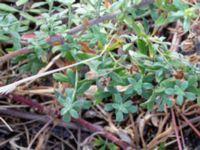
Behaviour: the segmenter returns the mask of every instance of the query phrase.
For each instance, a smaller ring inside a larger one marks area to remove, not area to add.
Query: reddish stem
[[[180,150],[182,150],[182,148],[179,136],[177,124],[176,123],[175,116],[173,108],[171,108],[172,121],[175,132],[176,137],[179,149]]]
[[[33,102],[33,101],[22,96],[13,94],[10,94],[5,96],[9,98],[12,100],[20,103],[25,104],[31,107],[32,108],[40,110],[44,110],[44,106],[36,102]]]
[[[90,131],[97,132],[102,132],[102,136],[103,136],[108,139],[110,140],[119,146],[123,149],[125,150],[129,147],[131,147],[128,144],[122,141],[116,137],[112,134],[106,131],[102,128],[99,126],[95,126],[97,125],[92,124],[85,120],[80,118],[76,119],[74,117],[71,121],[71,122],[76,124],[76,125],[80,126],[80,125],[84,127]],[[19,102],[23,104],[25,104],[31,107],[32,108],[34,108],[42,111],[47,110],[49,109],[39,103],[35,102],[34,102],[30,99],[28,99],[22,96],[13,94],[10,94],[5,96],[8,97],[17,102]]]
[[[13,52],[7,54],[1,57],[0,58],[0,63],[3,63],[10,60],[11,59],[17,56],[29,53],[29,52],[34,51],[32,49],[28,48],[25,47],[25,48],[20,49],[16,50]]]
[[[194,125],[182,114],[181,115],[181,116],[188,124],[198,136],[200,139],[200,133]]]
[[[122,141],[116,137],[112,134],[106,131],[102,128],[99,126],[94,125],[90,123],[85,120],[80,118],[76,119],[73,118],[71,122],[77,124],[77,125],[81,125],[85,127],[91,131],[96,132],[101,132],[100,134],[104,137],[110,140],[121,147],[121,148],[125,150],[129,147],[128,144]]]

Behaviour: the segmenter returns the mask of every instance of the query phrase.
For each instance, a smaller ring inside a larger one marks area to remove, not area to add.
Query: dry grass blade
[[[13,130],[5,120],[1,117],[0,118],[0,119],[6,126],[12,133],[13,131]]]
[[[112,37],[108,43],[109,44],[106,44],[104,48],[100,54],[91,58],[78,62],[77,63],[66,66],[56,69],[52,70],[42,73],[31,76],[18,81],[7,85],[5,86],[0,87],[0,94],[6,94],[10,93],[16,89],[16,87],[23,83],[25,83],[32,80],[38,79],[38,78],[53,74],[54,73],[65,70],[66,69],[68,69],[72,67],[78,66],[78,65],[86,63],[99,58],[102,56],[107,49],[111,43],[114,37],[113,35]],[[111,30],[110,34],[110,36],[112,32]]]
[[[10,93],[15,90],[18,85],[19,84],[14,83],[4,86],[0,87],[0,94],[3,94],[1,95]]]
[[[38,78],[46,76],[57,72],[60,71],[73,67],[74,67],[78,65],[83,64],[96,59],[100,57],[101,57],[101,55],[97,55],[97,56],[87,59],[77,63],[71,65],[65,66],[61,68],[56,69],[42,73],[35,75],[26,78],[13,83],[9,84],[5,86],[0,87],[0,94],[6,94],[10,93],[16,89],[16,87],[23,83],[25,83],[32,80],[38,79]]]

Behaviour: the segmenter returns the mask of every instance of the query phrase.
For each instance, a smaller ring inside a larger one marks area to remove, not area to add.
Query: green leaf
[[[70,122],[71,118],[70,114],[66,113],[68,114],[66,114],[63,116],[63,120],[66,122]]]
[[[67,97],[65,98],[70,98],[70,101],[73,101],[72,98],[75,90],[72,88],[67,88],[66,90],[65,88],[65,92]]]
[[[109,92],[109,93],[114,94],[115,94],[119,93],[117,89],[113,86],[109,85],[107,88]]]
[[[162,87],[167,88],[173,88],[175,83],[174,84],[174,79],[172,78],[168,78],[170,79],[163,80],[160,84]]]
[[[75,84],[75,74],[73,70],[69,69],[67,71],[67,75],[70,83],[74,86]]]
[[[72,109],[70,111],[70,115],[74,118],[78,118],[79,116],[78,112],[76,110]]]
[[[192,8],[197,9],[199,9],[200,7],[200,3],[196,3],[195,6],[194,4]]]
[[[5,42],[10,40],[10,37],[9,36],[1,35],[0,36],[0,42]]]
[[[184,10],[188,8],[188,5],[187,4],[182,1],[184,0],[173,0],[173,4],[178,8],[176,9]]]
[[[197,103],[200,107],[200,96],[198,96],[197,99]]]
[[[142,94],[142,87],[143,83],[142,82],[142,78],[137,82],[136,80],[132,78],[128,78],[129,83],[131,83],[135,91],[140,95]]]
[[[91,85],[91,81],[86,81],[82,83],[77,90],[77,93],[80,94],[84,93]]]
[[[72,5],[75,1],[76,0],[66,0],[68,1],[64,0],[56,0],[59,2],[68,6],[68,5]]]
[[[165,88],[165,93],[168,95],[173,95],[174,93],[174,89],[172,88],[167,88],[166,90]]]
[[[148,49],[147,44],[144,40],[140,39],[137,40],[137,45],[140,52],[145,55],[148,55]]]
[[[73,103],[73,108],[76,108],[76,110],[79,109],[89,109],[91,105],[91,102],[81,98],[82,99],[79,99],[74,102]]]
[[[189,92],[185,92],[185,97],[186,95],[187,99],[192,100],[192,101],[196,99],[196,95],[193,93]]]
[[[12,36],[11,39],[13,43],[14,46],[12,47],[15,49],[20,49],[21,47],[20,40],[20,36],[18,32],[10,32],[11,36]]]
[[[54,79],[62,82],[68,82],[69,81],[66,75],[65,75],[61,73],[54,73],[53,76]]]
[[[130,16],[126,16],[124,19],[124,22],[131,28],[132,28],[133,20],[134,18]]]
[[[143,88],[149,90],[147,89],[152,89],[153,87],[154,86],[150,83],[143,83]]]
[[[141,104],[142,107],[145,107],[146,106],[150,112],[153,108],[153,105],[157,95],[155,93],[155,91],[154,91],[147,101]]]
[[[35,8],[40,7],[47,4],[47,2],[38,2],[34,3],[31,7],[31,8]]]
[[[180,17],[181,19],[184,15],[184,12],[182,11],[176,11],[178,12],[173,12],[169,13],[168,17],[167,18],[167,22],[173,22],[179,19]]]
[[[183,102],[183,96],[182,95],[178,95],[176,99],[176,103],[181,106]]]
[[[132,86],[128,87],[128,89],[123,93],[126,95],[130,95],[134,96],[136,93],[136,92],[133,87],[134,86]]]
[[[113,103],[107,103],[104,107],[105,112],[106,111],[109,111],[113,110]]]
[[[67,105],[66,104],[66,98],[58,92],[56,91],[55,95],[58,95],[56,96],[59,103],[63,106]]]
[[[130,101],[126,101],[123,105],[126,107],[130,107],[131,106],[133,102],[129,100]]]
[[[118,103],[113,103],[112,105],[114,109],[120,110],[122,104]]]
[[[27,19],[28,20],[32,21],[33,22],[37,22],[37,19],[29,14],[25,12],[20,12],[20,15]]]
[[[132,27],[134,31],[137,35],[141,35],[142,32],[139,26],[136,22],[135,23],[133,20]]]
[[[122,81],[121,77],[116,73],[114,72],[113,71],[110,75],[110,76],[114,82],[119,83],[123,82]]]
[[[185,32],[189,31],[190,27],[190,21],[188,17],[185,17],[183,22],[183,26],[184,32]]]
[[[62,116],[66,114],[68,112],[68,108],[67,110],[64,106],[64,108],[62,108],[60,112]]]
[[[16,5],[19,6],[24,4],[29,1],[27,0],[17,0]]]
[[[180,85],[181,89],[186,90],[187,89],[189,84],[188,85],[188,81],[180,81]]]
[[[121,98],[120,94],[114,94],[114,98],[115,102],[120,103],[124,102],[123,101],[122,96]]]
[[[0,10],[6,11],[9,12],[18,12],[17,8],[16,10],[15,8],[3,3],[0,3]]]
[[[194,76],[192,75],[188,77],[188,84],[193,86],[197,86],[198,82],[197,81],[197,76]]]
[[[135,21],[134,23],[134,18],[130,16],[126,16],[124,20],[124,21],[129,27],[133,29],[136,34],[139,35],[141,34],[141,30],[139,26]]]
[[[138,110],[137,106],[131,105],[132,106],[128,107],[128,112],[134,113],[138,111]]]
[[[119,110],[126,114],[128,113],[128,109],[123,105],[120,105]]]
[[[166,23],[166,16],[163,12],[163,15],[162,13],[156,21],[155,20],[155,25],[158,27]]]
[[[175,85],[175,87],[174,87],[176,95],[184,96],[185,95],[184,90],[179,87],[180,86]]]
[[[108,149],[111,150],[118,150],[118,148],[115,144],[111,143],[108,144]]]
[[[100,146],[104,144],[104,140],[103,139],[99,137],[99,138],[95,140],[94,145],[96,146]]]
[[[120,122],[123,121],[123,113],[121,111],[117,111],[116,114],[116,121]]]

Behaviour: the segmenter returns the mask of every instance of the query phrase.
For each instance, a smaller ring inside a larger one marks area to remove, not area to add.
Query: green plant
[[[133,105],[131,104],[133,104],[131,100],[130,100],[123,102],[123,98],[118,94],[114,94],[113,97],[113,103],[107,103],[104,108],[107,111],[112,111],[114,109],[115,111],[116,121],[120,122],[121,121],[124,119],[124,114],[133,113],[137,112],[137,107]]]
[[[61,114],[63,117],[64,121],[69,122],[71,119],[71,117],[76,118],[80,117],[79,116],[78,112],[82,109],[88,109],[90,106],[90,102],[87,101],[83,99],[73,99],[73,97],[75,93],[75,89],[71,88],[67,89],[66,88],[65,95],[62,95],[62,94],[58,92],[56,93],[59,103],[64,107],[61,110]]]
[[[194,110],[190,114],[191,107],[197,110],[200,103],[200,88],[199,47],[200,3],[195,0],[104,0],[39,0],[35,1],[31,0],[12,0],[0,2],[0,61],[1,75],[0,84],[9,84],[0,87],[0,93],[6,97],[23,103],[40,110],[45,110],[49,107],[38,104],[50,95],[58,100],[59,104],[51,109],[53,113],[59,111],[64,121],[83,125],[87,130],[74,130],[72,134],[77,133],[77,143],[83,140],[88,131],[95,132],[92,136],[98,134],[106,139],[98,137],[92,143],[88,143],[88,137],[82,144],[78,144],[77,149],[81,149],[84,146],[92,146],[96,149],[104,150],[109,149],[113,150],[121,148],[133,147],[137,149],[154,148],[162,149],[167,145],[161,135],[172,134],[172,124],[180,149],[181,145],[178,127],[185,121],[199,135],[193,124],[195,119],[189,120],[197,114]],[[14,95],[19,91],[31,97],[39,97],[38,102],[29,102],[22,96]],[[38,79],[47,76],[45,81]],[[168,142],[174,137],[169,136]],[[43,90],[34,90],[41,87]],[[78,134],[82,131],[86,134]],[[188,56],[189,52],[194,54]],[[16,88],[24,83],[22,87]],[[178,113],[173,112],[178,109]],[[71,146],[65,142],[66,146]],[[10,93],[15,90],[15,93]]]
[[[89,109],[91,104],[89,103],[91,102],[87,101],[83,98],[79,98],[76,96],[83,94],[89,87],[91,83],[90,81],[82,81],[78,83],[78,74],[75,75],[73,71],[69,69],[67,72],[67,75],[62,74],[60,73],[54,74],[54,78],[62,82],[64,82],[68,81],[74,88],[69,88],[65,90],[64,95],[59,92],[56,92],[56,97],[57,97],[59,102],[63,107],[61,110],[61,114],[66,122],[69,122],[71,119],[71,117],[76,118],[80,117],[79,116],[78,112],[82,109]]]
[[[94,144],[95,148],[98,148],[100,150],[108,150],[106,149],[113,150],[117,150],[118,149],[116,145],[107,141],[108,140],[105,140],[100,137],[96,138],[93,142],[93,146]]]
[[[171,22],[173,22],[179,19],[183,22],[183,28],[186,33],[190,28],[190,24],[193,19],[197,18],[197,14],[195,13],[199,8],[200,7],[199,3],[196,4],[191,6],[187,3],[182,0],[175,0],[171,3],[173,4],[169,4],[167,0],[161,1],[163,0],[156,0],[156,6],[160,8],[162,11],[162,12],[158,18],[156,20],[156,25],[158,26]]]

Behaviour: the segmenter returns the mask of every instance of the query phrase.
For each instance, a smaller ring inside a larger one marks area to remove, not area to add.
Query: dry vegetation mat
[[[187,150],[200,150],[200,3],[196,0],[42,0],[0,0],[0,149],[13,150],[60,150],[64,149],[69,150],[149,150],[153,149],[160,150],[170,149]]]

